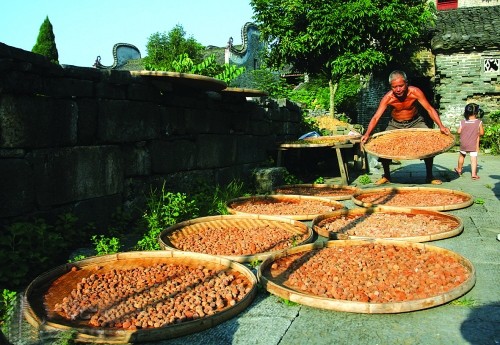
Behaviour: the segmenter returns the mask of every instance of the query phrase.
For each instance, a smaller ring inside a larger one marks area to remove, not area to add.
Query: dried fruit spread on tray
[[[309,234],[305,233],[299,234],[271,224],[267,224],[248,226],[222,226],[213,224],[203,227],[198,227],[191,229],[189,227],[176,231],[169,236],[169,240],[176,248],[186,251],[191,251],[215,255],[226,255],[230,256],[239,255],[249,255],[271,251],[275,251],[291,247],[306,240]]]
[[[428,214],[410,214],[387,212],[379,212],[381,213],[349,215],[327,218],[318,223],[318,227],[322,228],[328,232],[345,233],[351,236],[356,236],[386,238],[413,237],[439,233],[449,231],[459,226],[459,222],[455,220]]]
[[[445,253],[418,248],[378,244],[362,244],[364,245],[338,246],[289,255],[278,259],[271,266],[271,276],[282,278],[286,287],[299,291],[323,297],[344,300],[375,303],[382,303],[413,300],[427,298],[448,292],[466,281],[470,275],[470,271],[461,263],[459,259]]]
[[[397,159],[414,159],[427,158],[443,152],[449,149],[455,144],[455,140],[453,136],[442,134],[439,130],[411,129],[401,129],[399,130],[393,130],[379,133],[375,135],[364,145],[364,149],[368,152],[379,157]]]
[[[445,190],[423,190],[419,189],[409,190],[411,189],[394,191],[394,190],[389,189],[379,191],[375,190],[353,196],[358,200],[364,203],[369,203],[388,206],[403,207],[419,207],[442,206],[459,204],[469,201],[468,195],[455,193]]]
[[[125,269],[116,269],[101,273],[97,271],[82,279],[67,296],[61,296],[61,302],[56,304],[54,310],[66,319],[80,321],[86,320],[90,326],[112,328],[118,328],[130,330],[161,327],[181,322],[193,320],[214,314],[234,305],[245,297],[251,289],[251,283],[245,276],[235,271],[210,269],[201,265],[196,266],[172,264],[159,264],[154,266]]]

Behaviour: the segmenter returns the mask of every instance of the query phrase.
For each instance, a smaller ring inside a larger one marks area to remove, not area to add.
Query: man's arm
[[[431,118],[438,126],[442,133],[449,135],[450,134],[450,130],[442,124],[441,120],[437,112],[428,101],[424,94],[419,88],[415,87],[414,86],[414,90],[413,90],[417,100],[428,113]]]
[[[367,141],[371,133],[376,126],[381,117],[386,109],[388,105],[388,103],[389,97],[387,93],[381,100],[377,109],[375,113],[369,123],[366,131],[362,137],[361,138],[361,142],[363,143]]]

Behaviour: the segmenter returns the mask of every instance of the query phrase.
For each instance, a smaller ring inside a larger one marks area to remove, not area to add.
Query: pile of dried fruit
[[[409,190],[398,190],[386,189],[388,190],[372,191],[355,195],[355,199],[367,204],[382,205],[402,207],[424,207],[441,206],[461,204],[470,200],[467,196],[443,190],[423,190],[419,189]]]
[[[388,133],[384,133],[369,140],[364,146],[366,150],[376,155],[384,157],[405,158],[414,158],[425,157],[442,152],[454,145],[455,141],[453,136],[446,135],[436,130],[423,131],[401,130],[395,130]]]
[[[386,212],[379,213],[343,215],[324,219],[317,224],[323,234],[331,232],[338,233],[343,233],[354,236],[381,238],[416,237],[445,232],[454,229],[459,226],[459,222],[448,218],[425,214],[396,213]]]
[[[101,273],[97,271],[80,281],[68,296],[63,297],[61,303],[56,304],[54,310],[69,320],[88,320],[89,325],[97,327],[120,328],[129,330],[160,327],[172,324],[201,318],[205,316],[212,315],[234,305],[245,297],[251,290],[251,283],[245,276],[238,272],[210,269],[203,266],[192,267],[187,265],[169,264],[159,264],[151,267],[137,267],[129,269],[114,269],[110,271]]]
[[[470,272],[457,258],[440,252],[411,247],[372,243],[368,244],[345,246],[336,246],[294,254],[280,258],[272,263],[270,273],[272,277],[279,277],[284,286],[308,294],[342,300],[376,303],[407,301],[427,298],[445,293],[465,282],[469,278]]]
[[[342,208],[338,205],[325,202],[320,200],[306,199],[282,199],[269,197],[259,199],[250,198],[246,200],[233,202],[228,205],[234,211],[245,213],[254,214],[294,216],[305,215],[315,215],[327,213]]]
[[[251,226],[214,226],[196,227],[196,231],[189,229],[182,229],[174,232],[167,237],[175,248],[187,251],[191,251],[215,255],[249,255],[279,250],[291,247],[305,241],[308,237],[308,233],[300,233],[292,232],[281,227],[268,224],[259,227]]]
[[[275,193],[279,194],[292,195],[304,195],[335,198],[336,197],[349,197],[355,193],[358,189],[351,187],[344,187],[340,186],[336,187],[330,186],[320,186],[322,187],[306,186],[291,185],[289,186],[283,186],[275,189]]]

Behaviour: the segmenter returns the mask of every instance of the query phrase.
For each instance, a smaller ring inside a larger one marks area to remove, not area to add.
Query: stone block
[[[123,166],[120,149],[116,146],[93,146],[91,147],[78,147],[55,149],[34,150],[30,162],[33,166],[36,188],[36,200],[41,207],[46,207],[119,193],[123,190]]]
[[[236,139],[234,136],[226,135],[214,135],[211,134],[207,135],[200,135],[196,142],[198,150],[197,151],[196,168],[203,169],[230,166],[236,161],[236,156],[237,152],[236,145]]]
[[[258,168],[254,170],[252,174],[256,191],[260,194],[269,194],[277,187],[284,184],[284,178],[287,172],[286,168],[282,167],[272,167],[270,168]]]
[[[122,150],[125,176],[132,176],[149,175],[151,172],[151,158],[149,150],[145,142],[138,142],[133,145],[122,145],[121,150]]]
[[[5,159],[0,159],[0,217],[8,217],[21,215],[29,212],[33,210],[35,203],[35,186],[33,180],[33,172],[27,160],[23,159],[18,159],[9,158]]]
[[[99,139],[105,142],[113,142],[111,143],[140,141],[157,138],[159,135],[158,131],[161,115],[161,107],[152,103],[126,101],[122,100],[107,100],[99,103],[98,116],[98,133]]]
[[[156,140],[152,142],[151,153],[151,166],[153,174],[157,174],[172,173],[178,171],[184,171],[192,169],[196,166],[197,152],[197,148],[195,142],[190,140],[182,139],[181,140],[169,141]]]
[[[12,148],[19,147],[38,148],[43,147],[67,145],[68,146],[76,143],[77,135],[77,125],[78,113],[75,101],[55,99],[47,97],[31,96],[0,95],[0,128],[2,128],[0,135],[0,146]]]

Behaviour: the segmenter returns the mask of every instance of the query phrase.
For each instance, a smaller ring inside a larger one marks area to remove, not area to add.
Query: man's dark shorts
[[[391,118],[386,129],[385,130],[405,129],[406,128],[429,128],[425,122],[422,116],[419,115],[414,118],[410,120],[406,121],[402,121],[400,122],[395,120]]]

